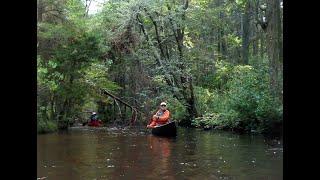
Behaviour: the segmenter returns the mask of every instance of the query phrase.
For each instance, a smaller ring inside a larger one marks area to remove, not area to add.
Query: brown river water
[[[153,136],[143,128],[129,128],[125,129],[105,128],[75,127],[66,131],[49,134],[38,135],[37,140],[37,177],[49,180],[71,180],[83,179],[88,180],[111,179],[128,179],[132,180],[149,179],[197,179],[201,180],[208,179],[238,179],[242,180],[259,179],[277,180],[283,178],[283,155],[282,140],[266,139],[262,136],[258,135],[241,135],[223,131],[204,131],[197,129],[190,129],[178,127],[178,134],[176,138],[166,138]]]

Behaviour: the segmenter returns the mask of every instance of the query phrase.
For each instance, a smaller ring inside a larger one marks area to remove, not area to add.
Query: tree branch
[[[161,39],[159,34],[157,22],[154,20],[152,16],[144,6],[144,11],[145,11],[149,18],[152,22],[153,23],[156,35],[156,39],[158,43],[159,48],[161,53],[161,57],[163,57],[164,59],[165,56],[163,48],[161,43]]]
[[[84,16],[87,16],[88,14],[88,13],[92,0],[87,0],[86,1],[86,8],[85,6],[86,12]],[[89,1],[89,5],[87,2]]]

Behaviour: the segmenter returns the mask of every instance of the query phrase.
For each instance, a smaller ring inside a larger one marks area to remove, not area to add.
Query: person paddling
[[[98,119],[98,116],[96,112],[92,112],[91,116],[90,117],[90,123],[87,125],[92,126],[102,126],[102,121]]]
[[[158,125],[165,124],[169,121],[170,115],[170,113],[168,109],[167,111],[167,107],[165,102],[163,102],[160,104],[160,108],[155,115],[153,115],[152,121],[148,126],[147,124],[147,128],[153,128]]]
[[[93,122],[97,121],[98,119],[97,113],[96,112],[92,112],[92,115],[90,116],[90,120]]]

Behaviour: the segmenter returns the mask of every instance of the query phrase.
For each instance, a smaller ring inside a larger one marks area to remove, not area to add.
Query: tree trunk
[[[42,16],[44,9],[43,1],[41,0],[37,0],[37,20],[38,24],[40,22],[42,22]]]
[[[267,19],[268,25],[266,30],[267,32],[267,46],[268,44],[267,51],[270,68],[270,83],[271,89],[275,96],[276,95],[281,95],[281,87],[280,87],[282,83],[280,81],[279,76],[281,72],[281,53],[280,49],[282,48],[281,39],[281,29],[280,8],[280,1],[278,0],[268,0],[267,3]]]
[[[188,100],[188,110],[190,117],[189,117],[190,119],[191,120],[198,116],[198,113],[196,108],[195,99],[193,88],[193,82],[191,76],[189,79],[189,84],[190,98]],[[192,121],[188,121],[190,122]]]
[[[243,24],[242,41],[242,63],[244,64],[248,64],[249,56],[249,43],[250,27],[250,1],[247,1],[244,14],[243,15]]]
[[[260,33],[259,46],[259,52],[260,58],[263,58],[265,54],[265,46],[264,45],[265,39],[262,33]]]
[[[55,108],[53,107],[55,107],[55,103],[53,102],[55,102],[55,98],[54,93],[52,96],[51,94],[50,105],[50,111],[51,113],[50,120],[54,120],[56,116],[55,112]]]
[[[258,57],[259,50],[258,46],[259,48],[259,40],[260,38],[258,30],[259,32],[259,30],[256,25],[252,24],[253,29],[252,27],[252,29],[255,31],[252,31],[253,36],[252,34],[253,37],[254,35],[254,40],[250,43],[252,43],[252,56],[256,58]]]
[[[252,53],[253,57],[257,57],[258,53],[258,40],[254,40],[252,43]]]
[[[181,24],[174,18],[179,18],[179,20],[185,21],[185,12],[180,15],[171,15],[172,10],[168,2],[167,7],[170,15],[169,20],[170,29],[173,34],[175,42],[171,45],[170,43],[164,45],[162,41],[164,39],[159,33],[165,31],[161,30],[162,24],[159,22],[155,21],[156,17],[151,16],[153,15],[149,10],[145,9],[146,15],[152,22],[155,34],[156,45],[152,42],[152,38],[148,34],[148,32],[141,18],[141,14],[137,13],[136,19],[139,24],[140,28],[144,35],[146,40],[152,51],[156,60],[158,66],[163,67],[165,66],[163,64],[170,61],[169,57],[170,53],[168,50],[176,49],[177,54],[179,58],[180,63],[177,67],[181,73],[174,72],[169,69],[165,74],[165,80],[168,86],[178,88],[179,92],[172,90],[173,96],[178,100],[184,104],[188,113],[186,116],[188,120],[186,125],[191,125],[191,118],[197,116],[197,112],[195,104],[195,100],[193,90],[192,81],[189,81],[191,75],[185,74],[186,70],[186,66],[184,56],[184,47],[183,43],[185,26]],[[183,9],[186,10],[189,4],[189,0],[185,0],[183,5]],[[167,36],[171,36],[168,32]],[[158,12],[154,14],[159,15]],[[169,48],[167,45],[169,44]]]

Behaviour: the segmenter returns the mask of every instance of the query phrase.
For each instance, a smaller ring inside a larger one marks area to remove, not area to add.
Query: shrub
[[[58,130],[58,127],[56,123],[52,121],[45,121],[41,119],[38,119],[37,124],[37,132],[40,133],[45,133],[54,132]]]
[[[231,67],[229,63],[225,65],[220,62],[216,68],[218,68],[216,72],[217,77],[212,80],[215,88],[211,89],[196,88],[197,105],[198,111],[205,115],[198,118],[194,119],[192,125],[197,127],[210,126],[221,126],[232,129],[235,128],[243,129],[248,131],[253,130],[264,132],[272,131],[275,123],[282,123],[282,103],[270,93],[268,67],[266,64],[257,64],[253,67],[248,65],[239,65]]]
[[[216,113],[206,113],[204,116],[195,118],[196,119],[192,120],[192,123],[191,124],[196,127],[200,127],[209,126],[211,127],[216,126],[220,124],[219,121],[220,114]]]
[[[196,85],[194,90],[195,94],[196,98],[197,96],[196,106],[198,113],[201,115],[212,112],[212,107],[213,101],[215,98],[215,92],[210,92],[209,89],[204,88],[197,86]]]

